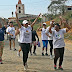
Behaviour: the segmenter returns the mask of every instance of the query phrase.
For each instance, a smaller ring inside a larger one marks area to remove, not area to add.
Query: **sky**
[[[47,8],[49,5],[51,1],[52,0],[20,0],[23,2],[21,3],[25,5],[25,13],[28,14],[32,14],[39,15],[37,14],[42,13],[43,14],[48,12]],[[14,18],[15,16],[16,4],[18,4],[18,0],[0,0],[0,17],[6,17],[4,18],[12,17],[12,12],[14,12]],[[72,0],[68,0],[70,1],[65,4],[70,5],[71,5],[72,1]]]

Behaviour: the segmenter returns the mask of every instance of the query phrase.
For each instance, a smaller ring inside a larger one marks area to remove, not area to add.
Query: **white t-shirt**
[[[22,26],[19,30],[20,31],[20,35],[19,42],[22,43],[31,43],[32,41],[32,34],[31,30],[32,30],[31,26],[29,26],[26,28]]]
[[[48,27],[47,28],[45,33],[48,33],[50,37],[48,37],[48,40],[53,40],[53,36],[49,31],[50,26]],[[52,31],[56,29],[54,28],[53,26],[51,29]]]
[[[66,28],[64,28],[62,29],[57,32],[56,30],[52,31],[53,37],[53,48],[55,49],[56,48],[60,48],[65,47],[64,38],[64,33],[66,33]]]
[[[45,32],[47,30],[44,28],[42,28],[41,36],[42,40],[48,40],[48,37]]]
[[[16,28],[12,27],[9,26],[6,30],[6,32],[10,32],[9,33],[14,35],[10,37],[12,38],[15,38],[15,29]],[[9,34],[8,33],[8,35],[9,35]]]

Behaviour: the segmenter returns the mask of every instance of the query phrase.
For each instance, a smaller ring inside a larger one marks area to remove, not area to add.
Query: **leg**
[[[46,54],[44,55],[48,56],[47,52],[48,46],[47,48],[48,42],[48,40],[45,41],[46,45]]]
[[[48,46],[47,48],[48,42],[48,40],[45,41],[46,45],[46,52],[47,54],[47,50]]]
[[[58,49],[54,49],[55,58],[54,59],[54,65],[58,64],[57,63],[57,61],[59,57],[59,50]]]
[[[11,49],[11,40],[9,40],[9,41],[10,51]]]
[[[21,57],[20,56],[21,46],[19,46],[20,49],[18,50],[17,55],[17,56]]]
[[[29,49],[31,56],[32,54],[32,42],[30,45],[30,49]]]
[[[15,38],[12,39],[13,41],[14,52],[16,50],[15,47]]]
[[[13,40],[13,46],[15,49],[15,40]]]
[[[44,56],[44,48],[46,45],[45,46],[45,42],[46,41],[42,40],[43,44],[42,52],[42,56]]]
[[[60,58],[59,63],[59,67],[62,65],[64,53],[64,48],[61,48],[60,51]]]
[[[52,55],[53,45],[53,40],[49,40],[50,48],[50,55]]]
[[[36,41],[34,41],[33,44],[34,45],[34,49],[33,53],[35,53],[36,49]]]
[[[0,42],[0,62],[2,65],[2,56],[3,54],[4,42]]]

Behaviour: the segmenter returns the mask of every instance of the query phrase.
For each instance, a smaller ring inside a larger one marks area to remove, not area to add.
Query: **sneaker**
[[[15,47],[13,50],[16,51]]]
[[[57,68],[55,64],[54,67],[55,71]]]
[[[42,53],[42,56],[44,56],[44,53]]]
[[[45,53],[46,56],[49,56],[47,55],[49,54]]]
[[[50,59],[53,59],[53,57],[54,56],[50,55]]]
[[[58,68],[59,70],[63,70],[63,69],[60,65]]]
[[[37,53],[33,52],[34,55],[37,55],[35,54]]]
[[[0,63],[1,64],[3,64],[1,60]]]
[[[25,66],[24,67],[24,71],[26,71],[27,70]]]
[[[12,50],[11,47],[10,50]]]
[[[18,50],[17,55],[19,58],[20,56],[20,52]]]
[[[32,56],[32,53],[29,54]]]

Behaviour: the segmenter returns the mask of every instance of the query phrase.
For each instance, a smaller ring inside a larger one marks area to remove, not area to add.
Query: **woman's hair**
[[[61,28],[59,24],[60,23],[55,23],[55,26],[56,24],[59,28],[60,30]]]

